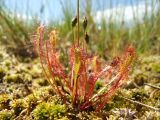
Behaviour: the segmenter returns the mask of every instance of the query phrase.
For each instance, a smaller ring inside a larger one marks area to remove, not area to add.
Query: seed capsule
[[[83,26],[84,30],[86,30],[88,22],[87,17],[85,17],[83,21]]]
[[[88,45],[89,42],[89,36],[87,32],[85,34],[85,40]]]
[[[77,23],[77,15],[76,17],[72,19],[72,27],[76,27],[75,26]]]

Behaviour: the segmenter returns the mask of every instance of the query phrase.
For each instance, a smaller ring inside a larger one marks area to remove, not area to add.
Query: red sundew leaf
[[[73,102],[74,104],[77,99],[77,93],[78,95],[77,90],[78,85],[77,87],[78,83],[78,78],[79,76],[78,75],[79,69],[81,65],[81,62],[79,60],[73,64],[74,68],[73,75],[73,90],[72,94]]]
[[[111,92],[113,88],[115,88],[115,86],[116,86],[121,82],[119,81],[125,78],[123,77],[119,74],[118,74],[112,78],[110,82],[111,85],[109,89],[102,94],[100,94],[97,96],[96,97],[97,99],[102,98],[108,94],[111,95],[110,90]],[[110,86],[108,85],[107,85],[108,87]],[[111,87],[112,89],[110,89]],[[102,87],[102,89],[103,89],[103,88]],[[102,90],[101,89],[101,91],[102,91]]]
[[[85,64],[86,66],[85,62],[86,63],[88,58],[86,52],[81,48],[75,48],[78,49],[78,54],[77,52],[76,54],[77,51],[75,51],[75,52],[74,64],[72,65],[76,65],[75,66],[74,70],[78,70],[76,74],[75,72],[74,75],[75,78],[74,79],[74,82],[76,78],[77,80],[76,79],[77,84],[76,82],[77,86],[76,92],[77,98],[79,96],[79,98],[84,97],[79,95],[81,94],[86,92],[84,90],[86,89],[82,90],[81,88],[85,88],[85,87],[84,85],[83,87],[79,85],[83,85],[81,79],[79,78],[84,77],[85,82],[86,84],[86,80],[87,76],[85,75],[86,76],[82,75],[86,73],[86,69],[85,66],[86,68]],[[78,66],[78,69],[77,68]]]
[[[78,84],[77,88],[78,86],[78,94],[80,97],[81,98],[85,99],[84,98],[86,90],[86,86],[87,76],[86,64],[87,63],[83,61],[81,64],[81,67],[79,71]]]
[[[93,73],[91,74],[90,75],[87,81],[86,89],[85,100],[83,101],[89,101],[89,100],[93,94],[94,89],[96,81],[98,80],[98,77],[94,74]]]
[[[105,68],[100,71],[97,75],[98,78],[102,76],[107,72],[112,70],[114,68],[112,66],[106,65]]]
[[[57,75],[60,76],[60,75],[63,76],[63,79],[65,75],[61,68],[59,64],[56,60],[57,57],[53,57],[55,53],[53,51],[53,46],[51,46],[50,41],[46,41],[46,43],[43,39],[44,33],[44,27],[40,27],[38,30],[37,35],[39,35],[38,40],[37,38],[37,43],[39,43],[38,46],[39,44],[38,48],[41,64],[44,72],[47,78],[47,79],[53,87],[54,91],[60,95],[62,97],[65,95],[62,95],[62,89],[58,89],[60,88],[55,84],[55,78]],[[59,69],[55,69],[55,70],[54,72],[53,70],[54,64],[53,66],[52,61],[56,61],[54,63],[59,65],[55,67]],[[49,73],[47,71],[45,67],[45,65],[47,65]],[[56,73],[55,71],[59,71],[57,72],[59,74],[54,74]]]
[[[72,65],[71,72],[71,78],[70,76],[71,80],[70,78],[71,82],[70,81],[71,86],[70,84],[72,90],[73,90],[74,80],[73,82],[74,76],[74,65]]]
[[[104,76],[106,77],[104,78],[106,85],[108,83],[111,78],[111,77],[113,73],[113,69],[109,70],[108,69],[108,73],[107,71]]]
[[[127,54],[131,56],[134,56],[134,58],[136,53],[135,52],[135,48],[131,45],[127,48],[126,53]]]
[[[101,77],[105,72],[113,70],[113,67],[117,67],[115,68],[120,69],[119,72],[111,81],[113,81],[113,82],[106,92],[99,96],[98,95],[95,101],[91,101],[94,103],[91,105],[96,106],[97,106],[96,109],[96,111],[98,111],[102,109],[109,100],[110,98],[117,90],[121,85],[123,83],[122,80],[126,79],[126,78],[128,75],[128,70],[132,61],[134,53],[133,55],[133,51],[128,54],[128,50],[126,54],[125,52],[125,58],[124,56],[121,60],[119,59],[114,60],[114,62],[113,62],[114,64],[110,64],[113,66],[108,66],[103,69],[98,75],[97,77]],[[83,107],[87,108],[87,106],[85,106],[85,104],[89,103],[87,101],[84,105]],[[100,102],[97,102],[98,101]]]
[[[96,111],[97,111],[101,110],[110,99],[111,95],[112,97],[114,93],[115,95],[115,93],[120,86],[120,80],[117,80],[119,81],[115,81],[117,82],[109,88],[107,92],[102,95],[97,97],[97,99],[98,99],[102,100],[98,103],[93,104],[98,107],[96,107]]]
[[[97,56],[94,56],[93,59],[93,70],[96,74],[97,73],[101,71],[101,62],[99,61]]]
[[[115,93],[120,86],[120,84],[118,82],[110,88],[107,92],[108,93],[104,94],[101,98],[98,98],[103,100],[98,104],[97,103],[98,107],[97,105],[96,110],[97,112],[102,109],[109,100],[110,100],[111,96],[113,96],[114,93],[115,95]]]
[[[69,63],[71,67],[74,63],[75,51],[76,45],[72,45],[70,49],[69,48],[69,53],[68,58],[69,56]]]
[[[50,42],[46,42],[46,58],[49,71],[51,76],[52,76],[52,80],[54,84],[55,84],[55,78],[56,76],[53,71],[51,64],[51,60],[49,56],[50,56],[49,53],[49,45],[51,44],[47,44]],[[65,96],[62,94],[62,92],[56,84],[55,87],[56,85],[56,88],[58,92],[58,93],[61,97]]]
[[[126,52],[124,56],[122,57],[119,67],[119,72],[123,73],[124,71],[124,73],[128,71],[133,60],[135,55],[133,52]]]
[[[86,102],[80,106],[80,110],[84,110],[87,109],[92,106],[92,102]]]
[[[39,54],[40,60],[42,67],[43,70],[45,75],[46,76],[49,83],[51,83],[52,86],[55,92],[58,93],[58,92],[55,88],[53,84],[52,84],[50,80],[50,76],[46,70],[44,66],[44,65],[46,61],[46,57],[44,47],[44,41],[43,43],[44,35],[44,26],[40,26],[37,31],[37,34],[35,40],[36,38],[36,47],[38,48],[38,52]]]
[[[79,99],[85,98],[84,97],[86,93],[86,86],[88,77],[87,76],[87,65],[90,57],[89,56],[84,49],[79,47],[75,45],[71,47],[69,55],[70,55],[70,64],[72,68],[71,69],[71,86],[73,89],[73,85],[74,87],[76,83],[77,87],[76,85],[77,89],[74,88],[73,92],[73,96],[77,95],[75,96]],[[75,74],[75,70],[78,68],[75,66],[79,65],[78,70]],[[78,57],[78,60],[80,64],[78,64],[76,63],[77,59]],[[76,50],[78,50],[78,54],[77,52]]]
[[[115,78],[117,77],[114,82],[108,90],[107,92],[102,95],[101,96],[102,100],[103,99],[101,103],[100,103],[96,109],[96,111],[98,111],[103,108],[105,104],[109,101],[110,97],[114,94],[121,85],[122,84],[122,80],[126,79],[126,78],[128,75],[128,70],[130,66],[130,65],[132,62],[134,55],[134,50],[130,48],[129,47],[129,52],[128,49],[124,56],[126,57],[123,57],[119,66],[120,67],[119,76],[118,74]]]
[[[87,83],[88,90],[85,96],[85,101],[89,101],[89,99],[93,96],[93,92],[95,87],[96,82],[98,79],[99,78],[103,76],[106,72],[112,69],[112,67],[107,65],[106,67],[97,74],[93,73],[89,76]]]
[[[118,66],[120,62],[120,57],[115,57],[111,63],[111,66],[114,67]]]
[[[51,44],[49,40],[47,43],[48,50],[50,51],[48,51],[49,55],[51,69],[52,73],[50,74],[52,74],[56,77],[57,77],[63,82],[64,79],[64,82],[69,89],[70,89],[69,85],[66,79],[67,79],[67,76],[64,71],[63,66],[60,62],[59,59],[59,53],[54,50],[52,49],[54,49]]]
[[[86,52],[84,48],[78,47],[78,45],[74,44],[74,46],[73,44],[69,50],[69,64],[72,65],[73,65],[73,64],[75,60],[75,54],[77,48],[80,52],[80,57],[81,61],[85,61],[91,57],[86,53]]]
[[[61,78],[62,79],[66,79],[67,77],[67,76],[64,71],[63,65],[60,63],[59,58],[59,53],[55,51],[50,41],[48,41],[48,49],[50,54],[49,55],[50,60],[51,62],[51,66],[53,70],[54,74],[55,74]]]

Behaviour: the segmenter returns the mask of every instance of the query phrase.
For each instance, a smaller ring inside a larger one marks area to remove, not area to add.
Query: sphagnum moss
[[[4,81],[8,83],[24,83],[23,78],[22,80],[22,75],[20,74],[9,74],[11,75],[7,75],[4,77]]]
[[[35,120],[46,120],[44,119],[51,120],[61,118],[63,117],[60,115],[64,115],[66,113],[67,109],[65,105],[56,104],[52,103],[43,102],[38,105],[36,107],[33,111],[32,114],[33,112],[33,116]]]
[[[12,111],[6,109],[1,111],[0,112],[0,120],[14,120],[13,117],[14,119],[14,115]]]
[[[25,103],[24,99],[16,99],[11,102],[10,103],[11,108],[14,110],[14,114],[17,116],[24,110],[26,106],[26,101]]]
[[[5,109],[9,109],[10,108],[9,104],[11,100],[10,96],[7,94],[1,94],[0,97],[0,111]]]
[[[3,82],[3,78],[6,74],[5,68],[4,70],[1,66],[0,68],[0,83]]]

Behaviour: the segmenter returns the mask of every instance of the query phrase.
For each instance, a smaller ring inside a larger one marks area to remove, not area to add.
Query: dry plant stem
[[[160,90],[160,87],[150,84],[146,83],[143,84],[146,85],[156,89]]]
[[[77,29],[77,35],[78,45],[79,47],[79,0],[77,0],[77,26],[78,24]]]
[[[137,104],[150,109],[156,111],[160,112],[160,109],[158,108],[153,107],[142,103],[137,101],[132,100],[128,98],[121,96],[122,98],[128,101],[134,103],[132,104]]]

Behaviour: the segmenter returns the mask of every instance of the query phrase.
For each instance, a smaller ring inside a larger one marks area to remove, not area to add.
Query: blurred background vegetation
[[[108,59],[108,57],[112,57],[121,52],[127,45],[132,44],[134,45],[138,53],[139,54],[148,55],[152,54],[156,54],[160,55],[160,0],[156,0],[148,5],[146,0],[145,9],[146,7],[144,14],[140,20],[138,16],[138,11],[141,11],[141,9],[135,10],[134,5],[132,8],[134,17],[132,23],[129,23],[124,20],[124,15],[125,9],[122,9],[122,14],[116,13],[118,14],[111,14],[109,18],[108,17],[106,21],[105,15],[100,18],[101,19],[99,23],[95,20],[92,9],[92,0],[88,0],[83,4],[85,4],[81,9],[81,23],[85,15],[88,19],[88,27],[87,32],[89,33],[90,39],[88,46],[91,51],[99,55],[103,58]],[[0,2],[0,44],[5,46],[8,52],[16,54],[14,55],[19,55],[23,57],[33,57],[37,56],[33,53],[31,41],[36,30],[38,26],[41,21],[34,16],[30,19],[24,19],[20,16],[15,15],[17,14],[12,14],[6,6],[4,1],[2,0]],[[71,24],[72,19],[75,17],[75,10],[71,8],[72,4],[69,0],[64,2],[60,1],[63,13],[63,21],[49,21],[47,24],[49,30],[55,28],[59,30],[60,36],[60,42],[61,42],[60,46],[63,50],[73,41],[73,30]],[[39,12],[41,16],[45,16],[45,12],[43,12],[43,9],[50,9],[49,6],[42,5],[42,6]],[[82,28],[81,35],[81,39],[84,40],[83,32],[84,32]],[[110,6],[112,6],[112,1],[110,0]],[[30,16],[28,12],[25,14]],[[114,20],[118,16],[118,20]],[[116,11],[119,11],[118,7]],[[97,5],[99,1],[97,0]],[[148,8],[150,8],[150,13]],[[105,9],[104,12],[105,14]]]

